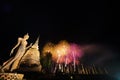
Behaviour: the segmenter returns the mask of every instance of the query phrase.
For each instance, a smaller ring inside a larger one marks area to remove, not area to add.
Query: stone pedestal
[[[0,73],[0,80],[23,80],[24,74],[12,73]]]

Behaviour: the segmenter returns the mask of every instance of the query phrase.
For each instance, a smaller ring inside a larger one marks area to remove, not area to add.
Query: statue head
[[[29,38],[29,34],[28,33],[24,35],[24,39],[28,39]]]

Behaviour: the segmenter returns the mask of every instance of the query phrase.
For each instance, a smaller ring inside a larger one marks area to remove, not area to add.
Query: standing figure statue
[[[41,72],[42,66],[40,62],[40,57],[39,44],[39,37],[38,37],[34,44],[27,50],[25,54],[20,61],[20,65],[18,71],[27,72]]]
[[[11,51],[10,56],[11,56],[16,48],[18,48],[17,52],[16,52],[15,56],[14,56],[5,62],[3,64],[1,69],[2,71],[7,70],[11,71],[11,72],[15,70],[19,67],[19,64],[21,59],[24,55],[27,49],[31,47],[32,45],[31,43],[27,48],[27,43],[28,45],[27,41],[29,38],[28,32],[27,34],[25,34],[23,38],[21,37],[18,38],[18,42],[15,46],[15,48],[14,46],[12,50]]]

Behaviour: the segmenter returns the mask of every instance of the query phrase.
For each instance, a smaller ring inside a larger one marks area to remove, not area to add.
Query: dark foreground
[[[34,73],[25,73],[24,78],[24,79],[29,80],[118,80],[114,78],[107,75],[92,75],[94,74],[90,75],[89,73],[89,75],[85,74],[87,75],[83,74],[85,75],[81,74],[65,74],[61,73],[53,74],[48,74]]]

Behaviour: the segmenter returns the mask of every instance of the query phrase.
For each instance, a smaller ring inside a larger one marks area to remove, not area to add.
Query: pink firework
[[[79,46],[76,44],[70,44],[69,55],[67,56],[70,56],[71,60],[73,63],[74,69],[74,73],[76,70],[76,66],[79,62],[79,58],[81,58],[83,54],[82,50],[81,50],[80,46]]]
[[[78,62],[76,61],[81,58],[83,55],[83,53],[79,45],[73,43],[71,44],[70,45],[69,54],[67,56],[71,59],[72,63],[74,61]]]

